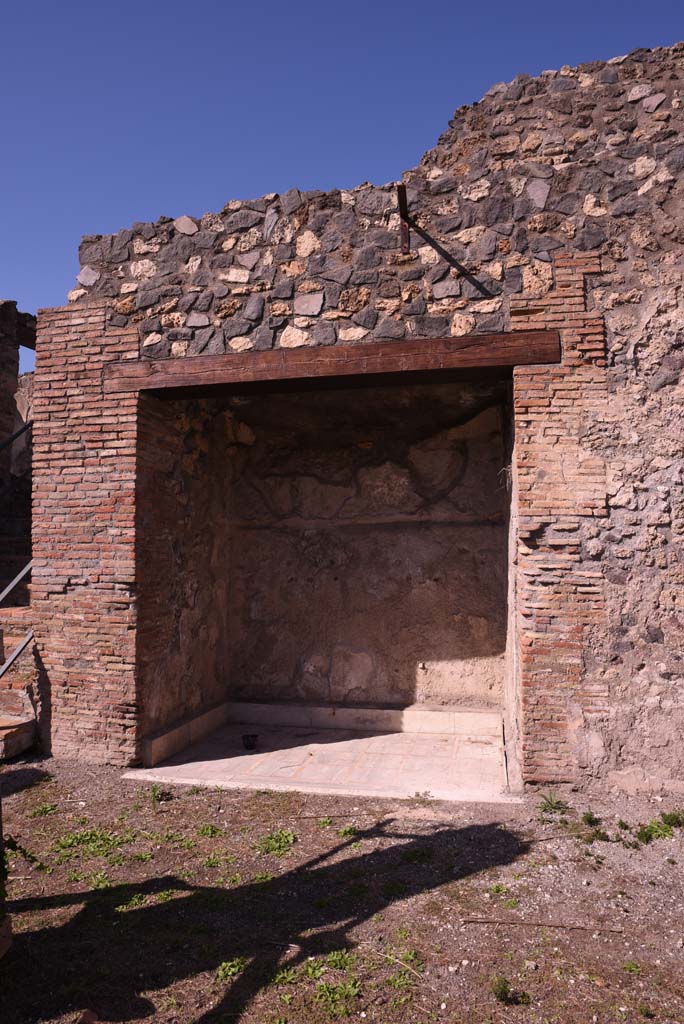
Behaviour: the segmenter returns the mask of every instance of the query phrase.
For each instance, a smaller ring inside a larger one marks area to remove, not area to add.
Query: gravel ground
[[[15,941],[0,967],[0,1021],[4,1024],[139,1021],[190,1024],[237,1021],[259,1024],[316,1024],[345,1017],[374,1024],[426,1024],[430,1022],[579,1022],[684,1021],[684,832],[672,801],[647,801],[563,791],[531,793],[521,805],[448,804],[429,800],[398,801],[178,787],[170,791],[122,780],[118,770],[49,759],[15,762],[2,773],[3,815],[10,849],[8,889]],[[640,824],[660,823],[639,834]]]

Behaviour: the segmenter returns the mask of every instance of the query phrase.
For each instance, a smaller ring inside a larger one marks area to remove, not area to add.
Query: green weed
[[[315,1000],[323,1006],[330,1016],[336,1018],[347,1017],[351,1015],[353,1002],[360,994],[361,989],[360,982],[355,978],[344,982],[334,983],[319,981],[316,988]]]
[[[297,841],[297,837],[291,830],[285,829],[279,829],[261,838],[258,842],[256,847],[259,853],[263,855],[270,854],[281,857],[289,853],[293,846]]]
[[[248,964],[248,959],[244,957],[236,957],[232,959],[222,962],[218,967],[216,973],[216,979],[220,982],[226,982],[242,973]]]
[[[508,979],[502,975],[496,975],[491,982],[491,990],[497,1001],[509,1006],[518,1005],[529,1005],[531,1001],[530,993],[523,991],[518,991],[513,989]]]

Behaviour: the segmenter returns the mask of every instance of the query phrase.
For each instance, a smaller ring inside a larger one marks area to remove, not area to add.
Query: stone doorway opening
[[[510,372],[438,373],[232,387],[227,391],[140,395],[137,510],[138,660],[144,763],[152,767],[221,725],[204,746],[174,759],[185,781],[204,781],[186,770],[193,762],[211,763],[211,785],[236,773],[234,784],[289,785],[365,791],[359,768],[373,766],[375,754],[407,769],[404,789],[421,777],[445,795],[464,791],[463,780],[448,779],[467,762],[498,793],[506,785],[502,737],[506,665],[509,509]],[[282,777],[294,747],[305,749],[308,769],[320,762],[327,770],[308,779]],[[239,739],[244,731],[260,734],[258,758],[247,759]]]

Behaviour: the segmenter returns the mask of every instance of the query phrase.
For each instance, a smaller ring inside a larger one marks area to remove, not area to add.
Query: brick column
[[[518,534],[515,571],[518,681],[522,743],[522,776],[528,782],[570,781],[578,776],[580,769],[575,736],[588,716],[605,714],[608,696],[605,685],[591,685],[585,680],[584,659],[591,629],[605,619],[604,579],[599,564],[583,558],[581,540],[583,520],[606,516],[606,469],[603,459],[592,452],[588,434],[607,403],[604,319],[586,310],[584,274],[600,272],[600,258],[594,254],[558,256],[555,261],[555,287],[543,297],[512,299],[511,320],[513,329],[558,328],[564,354],[561,365],[517,367],[514,372],[514,413],[515,443],[513,464],[518,498]]]
[[[106,363],[138,356],[137,330],[106,327],[106,308],[101,299],[97,303],[42,311],[39,317],[34,401],[33,496],[33,553],[32,601],[39,675],[42,734],[51,735],[52,751],[93,761],[128,764],[136,757],[138,711],[135,674],[135,504],[137,395],[129,394],[105,395],[102,378]]]

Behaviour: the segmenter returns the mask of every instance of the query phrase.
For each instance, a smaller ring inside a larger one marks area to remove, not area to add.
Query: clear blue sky
[[[296,0],[237,3],[226,0],[120,0],[116,3],[5,1],[2,17],[2,60],[0,64],[0,297],[15,298],[23,310],[63,304],[77,272],[77,246],[83,233],[111,233],[138,220],[217,210],[230,198],[246,198],[290,188],[350,187],[366,179],[378,183],[395,179],[434,143],[457,106],[477,100],[492,83],[526,73],[622,54],[637,47],[671,44],[684,36],[683,0],[578,0],[566,5],[553,0],[435,0],[416,2]]]

